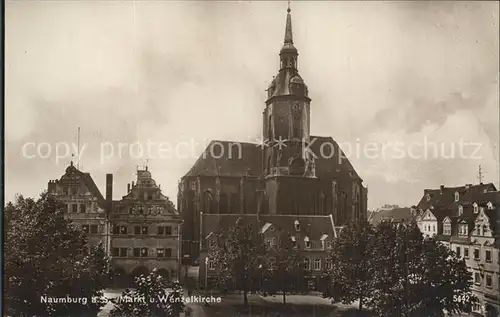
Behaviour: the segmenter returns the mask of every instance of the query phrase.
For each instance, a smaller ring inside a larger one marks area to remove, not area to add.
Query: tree
[[[348,305],[356,300],[359,300],[359,310],[362,310],[365,300],[370,297],[374,289],[373,270],[374,270],[373,261],[372,246],[371,242],[374,236],[374,231],[372,227],[368,222],[360,223],[351,223],[342,230],[339,235],[333,242],[329,258],[332,264],[332,268],[329,272],[329,277],[331,289],[325,291],[323,295],[334,297],[332,298]]]
[[[433,316],[443,316],[445,310],[450,313],[459,313],[467,310],[473,297],[470,290],[471,282],[471,274],[468,272],[464,261],[457,258],[454,253],[434,239],[424,239],[414,221],[407,224],[396,225],[383,223],[376,228],[374,255],[376,262],[375,278],[376,284],[370,303],[379,316],[400,316],[404,317]]]
[[[128,289],[123,292],[119,299],[114,301],[115,305],[110,313],[110,317],[177,317],[186,309],[181,296],[182,289],[179,283],[175,283],[171,285],[171,292],[167,291],[167,285],[165,280],[155,269],[147,276],[143,275],[136,277],[135,281],[136,289],[132,290]]]
[[[292,291],[299,291],[305,289],[305,274],[304,261],[300,254],[299,250],[295,243],[288,234],[283,233],[280,236],[275,246],[270,246],[270,260],[267,267],[268,271],[265,288],[272,293],[279,290],[283,296],[283,303],[286,304],[286,294]]]
[[[8,203],[5,208],[5,240],[4,265],[6,281],[4,287],[4,314],[14,316],[96,316],[104,304],[101,300],[91,300],[102,296],[102,291],[108,284],[108,259],[101,245],[92,248],[90,254],[85,256],[83,251],[86,247],[86,238],[85,234],[73,226],[64,217],[63,205],[45,193],[37,200],[17,196],[14,203]],[[77,302],[55,303],[50,299],[64,298],[81,299]]]
[[[217,288],[225,290],[229,288],[242,291],[244,296],[244,301],[245,307],[248,303],[248,292],[252,290],[256,290],[260,288],[264,272],[266,249],[261,232],[250,224],[244,224],[241,219],[237,221],[235,226],[226,230],[222,230],[218,235],[218,244],[211,248],[209,254],[209,260],[213,262],[216,268],[217,276]]]

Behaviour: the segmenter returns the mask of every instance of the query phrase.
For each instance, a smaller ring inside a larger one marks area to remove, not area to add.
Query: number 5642
[[[470,299],[469,295],[454,295],[453,298],[455,302],[469,302],[470,300]]]

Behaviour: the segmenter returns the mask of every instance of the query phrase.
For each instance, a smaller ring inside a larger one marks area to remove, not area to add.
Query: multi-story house
[[[473,304],[472,311],[475,315],[486,316],[497,316],[500,309],[500,265],[499,242],[500,226],[498,225],[500,208],[500,192],[496,190],[493,184],[482,184],[476,185],[469,184],[464,186],[448,188],[443,186],[437,190],[424,190],[424,196],[417,206],[420,213],[417,222],[422,232],[428,236],[434,236],[454,251],[465,260],[467,266],[472,275],[474,283],[472,290],[478,301]]]
[[[220,230],[227,229],[235,225],[238,220],[259,229],[270,249],[268,259],[272,264],[273,260],[272,248],[278,244],[279,239],[288,235],[300,252],[300,256],[304,259],[304,268],[307,272],[306,279],[310,290],[317,289],[323,272],[331,268],[331,264],[328,260],[328,251],[331,247],[332,241],[340,231],[341,227],[335,227],[332,215],[279,215],[257,214],[202,214],[201,221],[201,230],[202,242],[200,252],[200,287],[213,287],[214,280],[218,278],[216,270],[216,264],[209,259],[210,250],[217,242],[217,237]]]
[[[156,268],[160,274],[170,279],[178,279],[180,267],[179,256],[179,228],[181,221],[178,213],[169,198],[163,195],[160,187],[156,183],[147,167],[142,170],[137,170],[137,181],[127,185],[127,193],[120,201],[113,201],[112,210],[109,216],[111,227],[111,244],[110,248],[112,260],[112,265],[116,279],[123,282],[122,276],[132,277],[145,274]]]
[[[87,253],[92,246],[102,243],[103,247],[108,250],[110,242],[109,231],[109,223],[107,219],[107,212],[112,193],[109,190],[109,184],[112,183],[112,175],[106,175],[107,185],[107,190],[106,195],[108,200],[105,200],[89,173],[85,173],[77,169],[71,162],[60,179],[48,181],[48,194],[53,196],[58,200],[63,203],[66,209],[65,217],[70,220],[88,235],[88,247],[85,251]]]

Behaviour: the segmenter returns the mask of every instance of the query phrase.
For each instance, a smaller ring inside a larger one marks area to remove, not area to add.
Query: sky
[[[146,164],[165,194],[176,202],[178,183],[211,139],[255,142],[262,133],[262,115],[268,86],[279,67],[279,51],[283,42],[287,1],[204,1],[11,1],[6,1],[5,68],[6,87],[5,98],[5,193],[7,202],[19,194],[35,196],[47,188],[47,181],[61,177],[72,159],[71,154],[81,152],[73,158],[80,169],[91,174],[104,196],[106,172],[114,174],[114,199],[126,194],[126,184],[134,180],[137,166]],[[308,86],[311,99],[311,135],[331,136],[339,143],[368,188],[368,207],[372,210],[384,204],[415,205],[422,196],[424,189],[478,183],[478,166],[482,166],[483,182],[493,182],[499,188],[499,2],[419,2],[291,1],[294,43],[299,52],[299,72]],[[77,126],[81,128],[78,148]]]

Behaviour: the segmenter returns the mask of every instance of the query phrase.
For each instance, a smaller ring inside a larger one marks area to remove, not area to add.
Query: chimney
[[[445,187],[446,186],[442,185],[441,184],[440,189],[441,194],[443,194],[443,191]]]
[[[466,184],[465,187],[465,189],[469,189],[472,185],[473,184]]]
[[[127,193],[131,192],[130,191],[130,183],[128,183],[127,186]]]
[[[106,204],[107,204],[109,209],[111,209],[111,204],[113,196],[112,190],[113,188],[113,174],[106,174]]]
[[[132,189],[134,186],[134,181],[132,181],[131,186]]]

